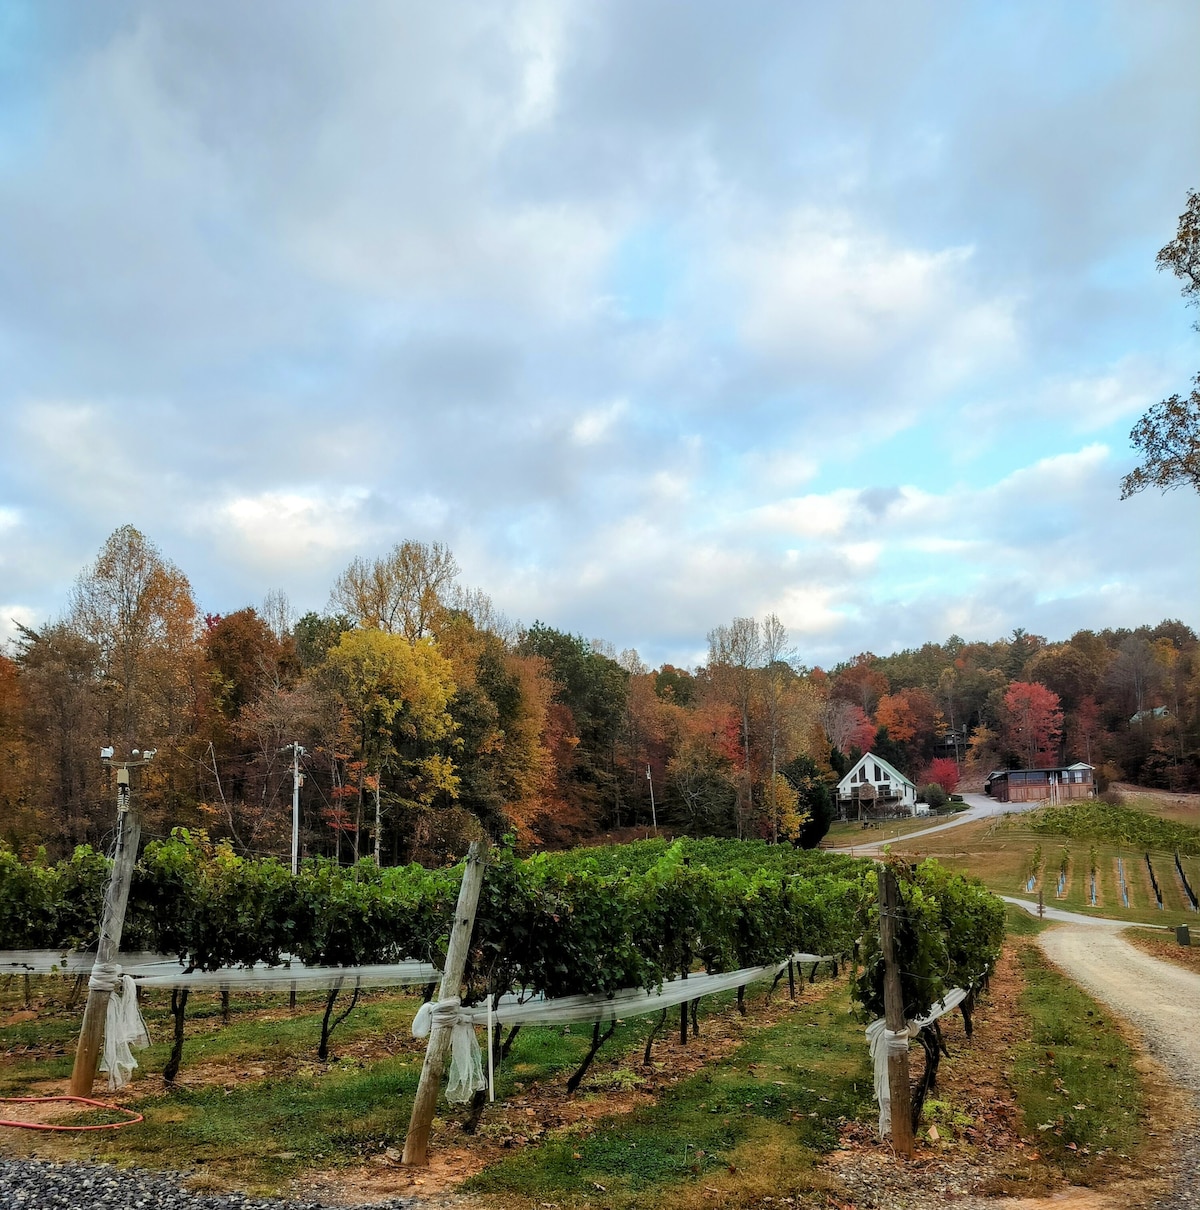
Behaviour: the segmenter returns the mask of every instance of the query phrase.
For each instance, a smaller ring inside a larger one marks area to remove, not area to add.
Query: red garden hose
[[[63,1095],[46,1097],[0,1097],[0,1102],[7,1103],[42,1104],[50,1102],[73,1102],[100,1108],[127,1115],[126,1120],[100,1124],[86,1125],[59,1125],[0,1119],[0,1127],[8,1127],[52,1131],[91,1131],[121,1128],[144,1121],[143,1115],[134,1111],[93,1099],[74,1096]]]

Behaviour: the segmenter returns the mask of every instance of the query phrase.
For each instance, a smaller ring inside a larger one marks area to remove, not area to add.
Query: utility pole
[[[646,776],[649,783],[650,796],[652,815],[652,825],[656,836],[657,834],[657,826],[655,800],[652,776],[651,765],[647,761],[647,767]]]
[[[294,741],[285,747],[284,752],[290,748],[293,756],[293,791],[292,804],[293,812],[292,829],[291,868],[293,876],[298,875],[299,859],[299,843],[300,821],[299,792],[304,779],[299,768],[299,760],[301,756],[306,754],[306,749]]]
[[[112,990],[111,980],[101,968],[115,966],[119,953],[132,873],[139,845],[141,821],[131,795],[129,769],[150,764],[157,750],[132,751],[132,760],[113,761],[113,747],[101,749],[101,761],[117,770],[117,833],[112,872],[105,893],[97,952],[84,1013],[69,1090],[72,1096],[87,1097],[92,1091],[103,1039],[107,1009]]]

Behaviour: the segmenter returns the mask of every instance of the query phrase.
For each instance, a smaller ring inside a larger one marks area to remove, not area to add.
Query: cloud
[[[974,250],[964,246],[931,251],[899,245],[880,233],[866,230],[848,214],[809,209],[787,215],[779,231],[729,249],[728,270],[743,288],[746,302],[740,329],[751,346],[786,363],[830,368],[855,366],[901,352],[916,339],[931,348],[941,377],[949,382],[1011,355],[1016,343],[1012,301],[974,296],[966,272]]]
[[[1115,499],[1130,418],[1188,380],[1195,341],[1174,283],[1153,271],[1153,253],[1172,233],[1200,140],[1200,86],[1189,65],[1200,16],[1186,6],[1111,5],[1098,16],[1048,8],[1035,18],[947,3],[687,7],[629,0],[574,8],[543,0],[419,7],[370,0],[345,8],[264,3],[165,7],[134,1],[68,18],[31,6],[0,88],[0,507],[2,596],[46,617],[112,528],[132,521],[188,572],[205,606],[226,612],[282,584],[300,607],[321,608],[344,562],[408,538],[445,541],[503,609],[680,662],[703,657],[705,632],[730,616],[776,610],[822,661],[960,630],[980,635],[1195,614],[1195,574],[1177,555],[1196,527],[1191,498]]]

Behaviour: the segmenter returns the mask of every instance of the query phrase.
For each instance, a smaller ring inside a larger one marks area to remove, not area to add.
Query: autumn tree
[[[31,797],[28,759],[29,753],[25,738],[26,703],[19,675],[20,669],[14,661],[0,652],[0,839],[18,849],[26,842],[40,840],[42,817]]]
[[[776,614],[770,613],[761,625],[761,643],[763,663],[762,694],[764,705],[765,737],[769,768],[766,778],[767,809],[772,841],[799,836],[800,822],[792,829],[784,826],[783,821],[788,812],[798,809],[798,802],[790,803],[795,790],[777,772],[786,759],[785,746],[786,715],[784,697],[789,682],[796,678],[791,665],[794,654],[788,646],[788,632]],[[780,789],[786,789],[789,795],[787,808],[780,797]]]
[[[41,838],[63,852],[82,842],[97,844],[111,825],[111,809],[98,754],[108,738],[99,648],[63,622],[34,629],[21,627],[16,659],[20,677],[21,723],[27,747],[38,753],[36,776],[25,792],[35,811],[39,811],[45,830]]]
[[[948,757],[934,758],[923,775],[923,781],[938,785],[948,794],[952,794],[957,788],[959,780],[958,762],[954,759]]]
[[[728,693],[738,712],[741,725],[742,767],[738,835],[741,836],[741,821],[752,814],[754,805],[753,796],[754,774],[751,751],[751,709],[756,680],[755,674],[762,656],[762,641],[758,622],[752,618],[737,617],[727,626],[718,626],[708,634],[709,651],[708,674],[714,684]]]
[[[833,819],[834,807],[830,784],[831,774],[809,756],[801,754],[792,758],[780,771],[797,794],[798,804],[805,817],[798,836],[791,838],[803,848],[815,848],[826,834]]]
[[[338,579],[331,594],[331,604],[352,619],[356,625],[399,634],[413,642],[432,633],[445,607],[460,570],[450,550],[438,542],[426,543],[409,540],[398,544],[387,555],[371,560],[357,556]]]
[[[828,742],[846,756],[870,751],[876,739],[877,729],[861,706],[840,698],[829,698],[821,708],[821,720]]]
[[[666,773],[672,821],[690,834],[734,836],[740,827],[739,795],[742,779],[738,764],[740,756],[740,720],[733,704],[711,696],[692,709],[681,710],[677,716],[678,729],[672,753],[667,762]]]
[[[854,657],[852,661],[833,670],[830,693],[832,697],[842,699],[860,707],[865,714],[870,715],[874,713],[881,696],[889,692],[891,686],[887,676],[879,669],[877,659],[871,652],[864,652]]]
[[[528,847],[541,839],[537,823],[543,812],[552,759],[546,744],[547,711],[554,689],[541,659],[514,654],[496,632],[480,628],[468,613],[456,609],[446,616],[438,634],[438,650],[451,662],[455,688],[449,707],[455,722],[458,742],[459,806],[472,814],[495,839],[515,825],[520,843]]]
[[[1057,746],[1062,733],[1063,716],[1057,695],[1039,683],[1013,682],[1004,695],[1004,743],[1030,769],[1056,763]]]
[[[938,732],[943,723],[942,717],[931,694],[921,689],[901,689],[895,693],[882,696],[877,707],[875,721],[880,728],[885,728],[889,739],[902,746],[912,755],[927,755],[931,751]]]
[[[374,851],[377,864],[381,863],[386,779],[390,800],[412,808],[429,807],[439,798],[449,801],[457,796],[458,779],[450,753],[455,729],[448,707],[454,687],[449,664],[429,638],[413,641],[375,628],[345,632],[326,658],[325,675],[342,705],[347,724],[347,735],[357,769],[352,784],[357,799],[356,852],[361,834],[364,797],[370,791],[374,800]]]
[[[629,675],[615,660],[595,650],[585,639],[536,622],[525,633],[516,649],[522,655],[541,658],[555,687],[548,724],[556,739],[557,790],[563,806],[573,814],[578,813],[596,829],[604,822],[618,823],[619,798],[616,780],[616,752],[623,723]]]
[[[1152,485],[1164,491],[1180,486],[1189,486],[1200,492],[1200,375],[1196,376],[1194,388],[1186,398],[1176,394],[1150,408],[1137,422],[1130,434],[1131,444],[1141,453],[1142,461],[1121,483],[1121,498],[1125,499]],[[1185,210],[1180,216],[1176,237],[1159,251],[1155,262],[1159,270],[1170,270],[1183,281],[1182,292],[1188,303],[1200,302],[1200,192],[1189,191]]]
[[[303,741],[307,747],[314,716],[311,687],[298,685],[299,668],[291,635],[280,636],[254,608],[247,607],[223,616],[205,615],[201,644],[209,695],[200,737],[204,741],[199,759],[211,784],[201,807],[221,822],[241,849],[248,851],[270,845],[282,846],[290,831],[292,757],[281,749],[287,744]]]
[[[188,579],[135,528],[127,524],[109,537],[94,564],[79,577],[72,592],[68,625],[97,649],[105,688],[110,739],[126,746],[148,746],[177,737],[183,731],[198,650],[196,609]]]
[[[1200,493],[1200,375],[1196,376],[1194,388],[1187,397],[1176,394],[1154,405],[1139,419],[1130,433],[1130,443],[1141,455],[1142,463],[1121,480],[1121,499],[1126,499],[1148,487],[1156,487],[1164,491],[1186,485]]]

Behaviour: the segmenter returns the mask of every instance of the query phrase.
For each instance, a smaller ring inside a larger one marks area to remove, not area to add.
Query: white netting
[[[57,974],[91,974],[93,982],[98,978],[102,981],[101,990],[111,990],[115,985],[115,972],[131,975],[140,986],[202,989],[242,988],[246,990],[270,990],[295,986],[297,990],[330,988],[339,980],[355,979],[362,987],[413,986],[438,982],[442,973],[430,963],[414,961],[356,966],[309,966],[289,956],[279,965],[257,964],[251,968],[227,967],[212,971],[187,971],[174,956],[145,952],[121,954],[121,966],[112,968],[107,975],[95,965],[95,954],[72,951],[31,950],[26,951],[0,951],[0,973]]]
[[[453,1027],[451,1063],[447,1097],[452,1102],[469,1100],[472,1094],[488,1086],[483,1076],[482,1053],[475,1038],[474,1027],[495,1022],[502,1025],[595,1023],[654,1013],[670,1007],[778,975],[790,962],[805,964],[832,960],[832,956],[804,954],[769,965],[717,974],[693,975],[664,983],[660,989],[649,991],[642,988],[621,989],[611,994],[586,994],[547,999],[537,996],[524,1000],[513,994],[503,996],[493,1011],[485,1004],[463,1008],[455,997],[422,1006],[414,1019],[412,1029],[415,1037],[427,1037],[434,1019]]]
[[[882,1139],[891,1129],[891,1107],[888,1074],[888,1055],[907,1052],[910,1039],[915,1038],[921,1029],[957,1007],[969,994],[966,989],[956,988],[947,992],[943,1000],[934,1005],[929,1014],[909,1022],[904,1030],[894,1031],[887,1029],[884,1019],[876,1019],[865,1028],[873,1064],[875,1096],[880,1106],[879,1121],[879,1133]]]
[[[130,1047],[144,1048],[150,1045],[150,1038],[138,1006],[136,984],[128,974],[118,975],[115,988],[109,998],[106,1016],[104,1046],[100,1070],[109,1074],[109,1090],[118,1090],[128,1083],[137,1064]]]
[[[140,986],[203,989],[269,990],[294,987],[298,990],[314,990],[331,988],[340,981],[354,981],[361,987],[415,986],[438,982],[442,973],[430,963],[414,961],[356,966],[308,966],[294,959],[288,965],[270,966],[259,964],[249,968],[222,968],[215,971],[185,971],[177,961],[168,959],[151,967],[147,965],[132,971]]]
[[[0,950],[0,974],[11,973],[23,973],[43,975],[73,975],[90,973],[96,960],[95,953],[70,950]],[[164,955],[149,953],[130,953],[121,955],[124,969],[132,970],[148,962],[163,961]]]

